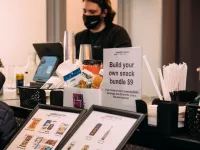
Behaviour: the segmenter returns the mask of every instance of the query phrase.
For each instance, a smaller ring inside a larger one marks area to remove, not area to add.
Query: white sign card
[[[64,98],[63,105],[68,107],[72,107],[88,109],[93,105],[102,105],[101,98],[102,94],[100,90],[98,89],[90,89],[74,88],[70,88],[65,86],[64,89]]]
[[[104,60],[103,64],[104,72],[103,87],[102,102],[103,106],[106,106],[121,109],[133,111],[137,110],[136,109],[135,100],[137,99],[141,99],[141,87],[142,83],[141,79],[142,75],[142,52],[141,47],[132,47],[130,48],[120,48],[104,49]]]
[[[80,113],[67,112],[59,111],[44,109],[38,109],[38,110],[33,116],[22,130],[17,136],[7,149],[8,150],[19,150],[23,149],[32,150],[32,149],[37,150],[42,150],[40,149],[48,150],[46,149],[51,150],[55,149],[72,125],[78,117]]]
[[[65,145],[62,150],[66,150],[70,149],[77,150],[85,150],[89,149],[94,150],[115,150],[130,130],[132,126],[136,123],[137,119],[135,118],[131,118],[123,116],[116,115],[108,113],[96,111],[92,111],[92,112],[78,129],[68,141]]]

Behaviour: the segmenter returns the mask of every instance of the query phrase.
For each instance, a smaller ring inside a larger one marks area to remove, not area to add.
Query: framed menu
[[[144,115],[128,111],[120,110],[101,106],[97,106],[93,105],[84,116],[79,123],[63,140],[59,145],[58,148],[60,150],[96,150],[118,150],[122,149],[127,142],[128,140],[144,118]]]
[[[73,127],[75,127],[78,122],[79,122],[81,117],[83,116],[86,111],[84,110],[74,108],[62,107],[46,105],[38,105],[33,111],[30,115],[27,120],[10,142],[5,149],[10,150],[20,150],[24,149],[31,150],[51,150],[55,149],[67,133],[69,133]]]

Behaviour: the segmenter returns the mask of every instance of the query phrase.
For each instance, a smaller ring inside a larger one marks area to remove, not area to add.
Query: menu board
[[[64,144],[64,146],[62,146],[62,150],[90,150],[88,149],[95,150],[114,150],[118,149],[120,144],[124,144],[126,142],[123,142],[126,137],[127,139],[127,135],[132,136],[131,132],[135,130],[134,126],[138,124],[138,119],[142,119],[140,118],[136,118],[120,115],[99,111],[93,110],[84,121],[80,126],[74,133]]]
[[[77,119],[79,117],[79,113],[75,112],[69,112],[54,110],[47,109],[43,109],[39,108],[26,124],[21,131],[14,139],[7,149],[10,150],[22,150],[20,149],[29,150],[51,150],[55,149],[60,142]]]

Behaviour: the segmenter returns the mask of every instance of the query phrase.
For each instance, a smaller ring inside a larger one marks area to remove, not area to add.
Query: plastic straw
[[[154,86],[158,96],[161,101],[163,99],[157,84],[153,74],[151,70],[150,66],[145,55],[144,54],[143,58],[149,73]]]
[[[162,89],[164,98],[164,100],[169,100],[170,102],[171,98],[167,89],[166,88],[166,87],[163,77],[162,73],[161,68],[156,69],[158,70],[159,75]]]
[[[185,63],[183,63],[181,67],[179,68],[181,68],[180,71],[179,85],[179,90],[185,90],[186,89],[186,85],[187,73],[187,64]]]

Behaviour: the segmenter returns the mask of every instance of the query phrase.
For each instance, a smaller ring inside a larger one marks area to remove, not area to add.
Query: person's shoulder
[[[121,31],[125,31],[126,33],[126,30],[121,26],[116,24],[112,24],[111,26],[112,30],[117,32]]]
[[[112,39],[110,40],[115,41],[115,43],[114,47],[130,47],[132,46],[131,41],[131,40],[127,31],[122,26],[114,24],[112,24],[110,31],[110,35],[112,35]]]
[[[112,24],[110,27],[110,33],[113,35],[120,36],[118,35],[125,36],[129,36],[128,33],[125,28],[121,26],[116,24]]]
[[[87,29],[83,30],[75,34],[75,37],[80,37],[84,35],[87,31]]]

